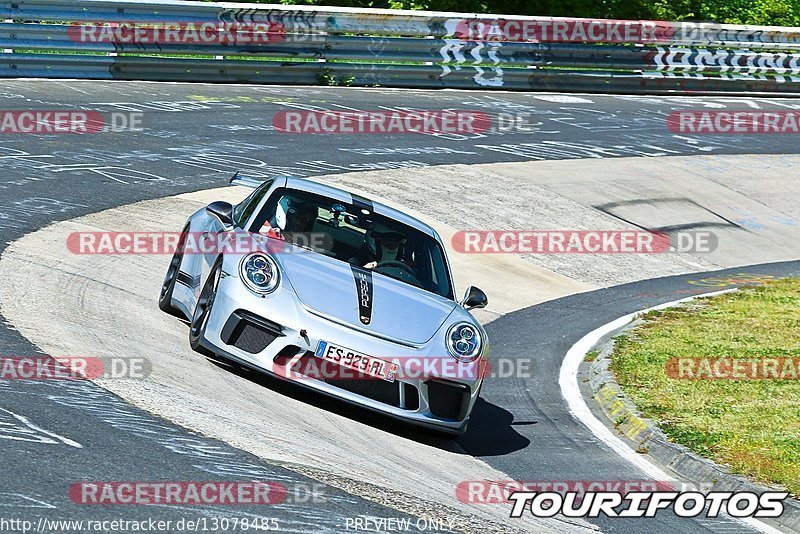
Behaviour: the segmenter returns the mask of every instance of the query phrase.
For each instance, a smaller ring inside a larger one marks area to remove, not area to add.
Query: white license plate
[[[389,362],[339,346],[331,344],[325,341],[320,341],[315,352],[316,356],[354,370],[367,375],[382,379],[389,382],[394,382],[397,375],[398,365],[393,363]]]

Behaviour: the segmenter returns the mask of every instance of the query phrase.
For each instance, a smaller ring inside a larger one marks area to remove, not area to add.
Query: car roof
[[[336,198],[348,197],[352,198],[363,199],[364,198],[349,191],[318,182],[294,177],[286,177],[286,187],[293,189],[315,193],[325,196]],[[432,227],[413,217],[405,213],[381,203],[370,199],[366,199],[372,204],[373,212],[390,218],[419,230],[441,241],[437,233]]]

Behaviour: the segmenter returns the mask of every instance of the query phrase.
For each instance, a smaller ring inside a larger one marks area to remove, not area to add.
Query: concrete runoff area
[[[463,480],[498,480],[510,478],[484,461],[466,455],[457,443],[402,435],[408,429],[304,394],[293,393],[282,386],[245,379],[189,350],[187,326],[157,310],[156,300],[169,257],[154,255],[72,255],[65,246],[66,237],[74,231],[179,231],[188,215],[212,200],[239,201],[249,192],[244,188],[231,187],[141,202],[58,223],[21,238],[7,248],[0,261],[0,311],[16,329],[48,354],[80,354],[98,356],[140,356],[152,360],[153,372],[147,380],[104,380],[99,384],[144,409],[272,461],[336,473],[497,520],[507,519],[507,507],[473,507],[456,500],[454,489]],[[789,172],[773,172],[783,162],[800,163],[800,156],[713,156],[714,164],[730,169],[721,176],[703,167],[703,158],[685,157],[535,162],[467,166],[459,165],[327,176],[319,179],[398,206],[432,224],[448,243],[456,229],[630,229],[697,224],[698,214],[716,214],[731,222],[711,229],[720,232],[720,246],[715,252],[694,255],[683,253],[612,255],[572,254],[557,255],[467,254],[450,252],[459,292],[471,283],[486,290],[491,305],[478,316],[484,322],[538,303],[599,287],[673,274],[796,258],[799,227],[784,222],[798,218],[798,185]],[[586,523],[537,522],[528,517],[529,528],[573,529]],[[758,187],[751,178],[763,175],[768,164],[770,188]],[[20,280],[46,280],[47,283],[19,284]]]

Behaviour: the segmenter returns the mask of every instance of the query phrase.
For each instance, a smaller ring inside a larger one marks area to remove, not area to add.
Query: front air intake
[[[426,382],[428,393],[429,408],[432,414],[441,418],[455,420],[461,420],[466,416],[466,412],[470,397],[470,389],[467,385],[441,380],[431,380]]]
[[[278,337],[283,336],[281,326],[275,323],[244,310],[237,310],[230,317],[223,328],[221,338],[224,343],[235,347],[250,354],[258,354],[264,350]]]

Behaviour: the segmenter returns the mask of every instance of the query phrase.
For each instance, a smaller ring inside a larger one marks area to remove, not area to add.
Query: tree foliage
[[[280,0],[281,4],[383,8],[525,15],[600,18],[664,20],[680,21],[687,20],[723,23],[789,26],[800,26],[800,0]]]

